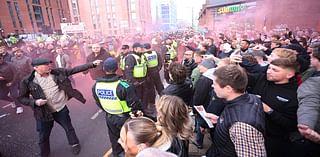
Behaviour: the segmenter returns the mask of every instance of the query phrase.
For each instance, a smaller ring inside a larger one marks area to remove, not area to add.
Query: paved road
[[[98,107],[95,104],[91,92],[91,87],[93,83],[89,78],[78,75],[76,78],[76,88],[80,90],[85,96],[87,100],[86,104],[82,104],[74,99],[70,100],[68,105],[71,118],[82,147],[79,157],[101,157],[110,147],[106,125],[104,118],[104,113],[100,113],[96,118],[92,116],[98,111]],[[10,107],[2,108],[9,102],[0,101],[0,116],[9,113],[10,115],[0,118],[0,151],[4,157],[36,157],[39,151],[37,141],[38,139],[32,110],[28,107],[24,107],[24,113],[19,115],[15,115],[15,110]],[[50,138],[51,148],[51,157],[73,157],[64,130],[56,122],[55,124]]]

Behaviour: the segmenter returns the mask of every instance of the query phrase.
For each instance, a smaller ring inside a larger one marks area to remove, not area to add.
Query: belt
[[[110,114],[108,113],[106,114],[108,118],[109,117],[115,116],[124,118],[125,117],[129,117],[129,112],[125,112],[127,113],[115,114]]]

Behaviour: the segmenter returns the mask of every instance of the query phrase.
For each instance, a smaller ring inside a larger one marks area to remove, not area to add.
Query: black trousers
[[[149,70],[147,76],[147,83],[148,81],[147,85],[151,88],[153,89],[155,88],[159,95],[160,95],[160,94],[164,88],[164,86],[163,86],[159,72],[160,71],[154,70]]]
[[[69,111],[66,105],[61,111],[53,113],[53,115],[54,121],[44,121],[38,120],[36,121],[37,125],[37,130],[39,134],[39,139],[40,155],[45,157],[49,155],[50,153],[50,143],[49,141],[52,128],[53,128],[54,122],[55,121],[60,125],[62,126],[66,133],[67,138],[69,143],[69,145],[79,144],[79,141],[71,122],[71,119],[69,115]]]
[[[124,151],[122,147],[118,142],[119,137],[120,139],[120,134],[121,128],[125,122],[129,117],[129,114],[122,116],[121,117],[116,115],[107,114],[106,117],[106,121],[108,130],[109,138],[111,143],[112,151],[113,156],[117,157],[120,153]]]

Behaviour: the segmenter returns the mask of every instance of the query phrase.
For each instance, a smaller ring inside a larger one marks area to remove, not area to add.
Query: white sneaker
[[[16,108],[16,106],[15,102],[11,102],[10,104],[12,108]]]
[[[16,114],[20,114],[23,113],[23,107],[17,107]]]

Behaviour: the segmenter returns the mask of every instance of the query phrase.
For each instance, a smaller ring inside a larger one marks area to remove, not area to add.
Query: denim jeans
[[[55,121],[61,126],[62,126],[66,133],[67,138],[70,145],[79,144],[79,141],[71,122],[71,119],[69,115],[69,111],[66,105],[61,111],[53,113],[53,115],[54,121],[44,121],[38,120],[36,121],[37,129],[37,130],[39,134],[39,139],[40,155],[45,157],[49,155],[50,153],[50,145],[49,140],[52,128],[53,128],[54,122]]]
[[[200,127],[202,126],[203,121],[200,115],[197,114],[195,117],[196,125],[196,129],[195,127],[196,131],[196,139],[195,139],[198,145],[203,145],[204,135],[201,131]]]

